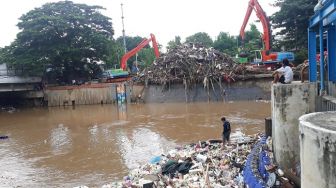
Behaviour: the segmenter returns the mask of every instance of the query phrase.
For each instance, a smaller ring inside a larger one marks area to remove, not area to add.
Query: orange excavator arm
[[[154,50],[155,56],[158,58],[160,54],[159,51],[155,36],[153,35],[155,34],[150,34],[150,38],[149,39],[145,39],[140,43],[139,43],[137,47],[128,52],[122,57],[120,67],[124,70],[128,69],[127,68],[127,60],[131,57],[133,56],[138,52],[152,41],[152,43]]]
[[[262,8],[257,0],[250,0],[248,6],[248,7],[244,20],[243,24],[240,30],[240,35],[243,40],[245,36],[245,29],[250,17],[253,10],[255,11],[257,16],[261,22],[263,27],[263,33],[262,40],[263,38],[264,48],[265,48],[262,52],[263,56],[263,60],[267,56],[268,52],[271,48],[270,30],[270,26],[268,18],[266,15],[266,14]]]

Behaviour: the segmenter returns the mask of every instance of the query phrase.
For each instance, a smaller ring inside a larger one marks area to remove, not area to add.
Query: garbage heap
[[[141,81],[147,81],[150,83],[163,85],[169,83],[174,83],[178,82],[191,85],[190,84],[202,82],[206,85],[209,82],[221,82],[222,80],[227,81],[232,81],[239,72],[243,71],[244,68],[235,62],[230,56],[212,48],[208,48],[198,43],[188,43],[179,45],[169,50],[166,54],[162,54],[153,64],[143,70],[138,79]]]
[[[231,144],[223,148],[221,141],[213,140],[191,144],[176,148],[170,151],[165,155],[156,156],[151,159],[149,163],[131,171],[128,176],[125,176],[122,181],[104,185],[103,188],[110,188],[133,187],[137,188],[168,187],[172,188],[183,187],[192,187],[237,188],[242,188],[247,185],[251,188],[279,187],[286,185],[285,187],[293,187],[287,179],[283,177],[284,173],[274,165],[274,161],[273,154],[271,150],[272,146],[271,138],[267,139],[259,135],[249,136],[239,135],[232,138]]]

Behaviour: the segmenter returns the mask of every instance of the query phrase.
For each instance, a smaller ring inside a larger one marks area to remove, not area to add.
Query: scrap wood
[[[167,52],[157,59],[155,61],[152,65],[146,68],[140,75],[139,80],[143,81],[147,80],[152,83],[159,84],[163,84],[174,81],[182,82],[185,77],[189,83],[195,83],[200,82],[204,80],[204,78],[214,79],[218,79],[220,78],[225,79],[228,81],[236,76],[234,75],[242,70],[239,64],[234,61],[229,55],[222,53],[212,48],[207,48],[200,44],[196,43],[186,43],[188,44],[179,45],[172,49]]]

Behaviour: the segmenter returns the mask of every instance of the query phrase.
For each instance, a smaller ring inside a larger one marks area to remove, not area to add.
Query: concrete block
[[[300,161],[299,134],[299,117],[305,114],[310,113],[315,111],[315,97],[317,93],[315,84],[309,83],[294,82],[291,84],[273,84],[271,97],[272,101],[272,131],[274,147],[274,151],[275,157],[277,161],[282,168],[291,168]]]
[[[300,144],[301,152],[300,150],[301,168],[301,187],[336,188],[336,112],[322,112],[320,113],[314,113],[305,115],[300,118]]]

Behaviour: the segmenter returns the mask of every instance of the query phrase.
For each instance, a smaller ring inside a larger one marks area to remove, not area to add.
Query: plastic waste
[[[161,156],[156,156],[152,158],[152,160],[151,158],[149,162],[152,164],[155,164],[160,162],[161,160]]]
[[[207,159],[207,156],[201,155],[203,154],[199,154],[196,156],[196,160],[200,162],[205,163]]]

